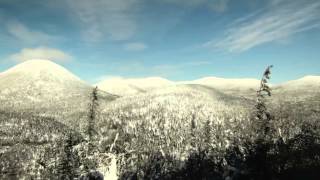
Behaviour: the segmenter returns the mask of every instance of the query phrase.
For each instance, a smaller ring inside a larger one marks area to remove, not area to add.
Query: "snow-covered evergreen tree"
[[[73,143],[73,138],[71,133],[69,133],[65,138],[63,145],[64,145],[63,150],[61,153],[60,157],[60,161],[58,164],[57,173],[58,171],[58,179],[71,180],[78,177],[79,175],[79,173],[78,168],[80,164],[79,159],[77,155],[77,152],[74,152],[73,147],[74,141]]]
[[[271,65],[266,68],[266,69],[261,80],[260,88],[257,92],[257,103],[255,107],[256,107],[256,119],[258,138],[261,139],[270,138],[270,133],[269,135],[270,129],[270,121],[272,120],[272,116],[268,110],[267,107],[266,102],[266,98],[267,96],[271,96],[271,90],[268,84],[268,80],[270,79],[272,65]]]

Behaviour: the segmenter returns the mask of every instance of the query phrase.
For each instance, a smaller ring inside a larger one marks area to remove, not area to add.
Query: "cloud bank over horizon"
[[[19,62],[20,62],[37,59],[43,59],[50,60],[55,62],[59,62],[61,63],[70,61],[72,59],[71,55],[68,54],[60,50],[51,48],[43,47],[38,47],[36,48],[25,48],[20,51],[20,52],[10,55],[9,59]]]

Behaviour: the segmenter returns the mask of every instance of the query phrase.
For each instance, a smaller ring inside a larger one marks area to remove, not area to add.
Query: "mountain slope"
[[[155,89],[166,87],[174,84],[174,83],[166,79],[158,77],[151,77],[147,78],[138,78],[134,79],[114,78],[107,79],[97,84],[98,88],[112,94],[120,95],[120,96],[136,94],[146,92]]]
[[[32,179],[33,173],[35,168],[39,168],[38,160],[40,160],[46,148],[50,149],[51,155],[55,157],[57,156],[58,148],[61,147],[61,141],[65,136],[67,134],[71,133],[74,138],[75,142],[79,142],[83,139],[80,134],[64,124],[59,122],[52,118],[50,118],[35,116],[29,113],[17,112],[18,113],[10,112],[4,112],[0,110],[0,155],[1,159],[0,164],[0,175],[1,179]]]
[[[203,78],[192,81],[187,82],[187,83],[191,83],[198,84],[206,85],[219,89],[238,89],[242,88],[251,89],[256,89],[259,87],[260,83],[260,81],[256,79],[251,79],[247,78],[241,79],[229,79],[214,77],[207,77]]]
[[[13,110],[16,111],[26,111],[58,117],[67,121],[66,117],[73,119],[71,116],[87,111],[88,105],[90,102],[90,97],[93,87],[87,84],[61,66],[47,60],[30,60],[17,65],[0,74],[0,101],[1,103],[0,110],[9,111]],[[105,102],[113,100],[116,97],[101,91],[99,93],[99,98]]]
[[[289,81],[273,87],[273,93],[275,97],[276,98],[280,99],[283,101],[308,101],[308,103],[312,103],[313,101],[316,105],[316,103],[320,103],[320,76],[305,76],[305,77],[295,80]]]
[[[279,85],[279,86],[276,87],[281,87],[283,88],[295,90],[298,89],[302,89],[313,88],[320,87],[320,76],[305,76],[305,77],[295,80],[289,81]]]
[[[145,93],[134,95],[121,97],[116,100],[111,102],[102,112],[106,118],[99,122],[99,127],[103,127],[111,123],[120,123],[122,127],[120,128],[126,128],[124,124],[129,125],[131,122],[134,123],[146,122],[148,124],[152,124],[161,119],[162,120],[170,122],[179,122],[184,126],[188,126],[192,117],[196,117],[197,121],[201,124],[208,120],[217,121],[222,121],[226,116],[234,118],[245,117],[253,106],[254,102],[250,101],[251,100],[236,97],[225,94],[212,88],[200,85],[174,85],[169,87],[153,90]]]
[[[20,64],[0,74],[0,100],[12,100],[18,103],[26,103],[31,102],[35,103],[45,101],[56,100],[67,94],[62,94],[69,90],[74,91],[77,89],[86,88],[90,87],[85,84],[85,83],[62,67],[49,61],[45,60],[31,60]]]
[[[248,92],[251,94],[257,90],[260,84],[260,81],[255,79],[227,79],[214,77],[210,77],[202,78],[197,80],[189,81],[174,82],[163,78],[157,77],[151,77],[147,78],[130,79],[118,78],[113,78],[107,79],[97,84],[98,87],[103,90],[110,93],[122,96],[136,94],[146,92],[152,90],[164,88],[177,84],[191,84],[204,85],[224,92],[230,94],[245,94],[245,96]]]
[[[143,152],[154,149],[163,149],[165,154],[181,154],[181,157],[186,157],[190,149],[190,143],[192,140],[192,133],[198,134],[199,139],[194,141],[200,142],[204,140],[202,135],[208,125],[212,128],[213,137],[222,137],[223,141],[219,145],[220,149],[226,148],[230,142],[227,138],[231,138],[238,135],[247,136],[242,132],[247,126],[248,120],[252,106],[252,101],[230,96],[212,88],[201,85],[185,85],[174,85],[164,88],[157,89],[139,94],[121,97],[111,103],[101,112],[105,118],[98,121],[97,124],[103,137],[112,137],[111,133],[116,134],[116,132],[120,132],[118,147],[126,146],[130,147],[130,150],[137,152]],[[221,140],[216,139],[212,139],[213,143]]]
[[[230,79],[214,77],[204,77],[206,78],[196,79],[198,80],[189,81],[179,82],[179,84],[195,84],[204,85],[218,90],[226,94],[227,94],[240,97],[251,98],[255,95],[256,90],[259,88],[260,82],[259,80],[255,79],[244,78],[242,79]]]

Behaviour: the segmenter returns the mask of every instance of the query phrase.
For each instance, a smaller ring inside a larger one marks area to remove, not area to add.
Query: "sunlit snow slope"
[[[122,78],[110,78],[103,81],[97,84],[97,85],[100,89],[110,93],[113,94],[120,95],[120,96],[136,94],[145,92],[156,89],[167,87],[174,84],[174,82],[172,82],[166,79],[158,77],[149,77],[147,78],[126,79]]]
[[[173,85],[182,84],[191,84],[202,85],[222,91],[228,94],[235,94],[240,95],[248,93],[254,93],[258,88],[260,84],[260,81],[255,79],[228,79],[213,77],[208,77],[192,81],[186,81],[176,82],[170,81],[166,79],[158,77],[149,77],[151,78],[129,79],[119,78],[115,78],[107,79],[97,84],[99,88],[109,93],[116,94],[121,96],[137,94],[142,92],[146,92],[154,90],[168,87]]]
[[[281,100],[307,101],[316,101],[320,104],[320,76],[305,76],[305,77],[295,80],[289,81],[279,85],[273,87],[273,94],[277,97],[283,99]]]
[[[86,111],[90,102],[90,95],[93,89],[93,87],[84,82],[63,67],[48,60],[30,60],[19,64],[0,74],[0,100],[1,102],[0,109],[5,110],[13,110],[17,111],[26,110],[32,110],[33,113],[39,111],[47,114],[62,114],[67,113],[69,114],[81,111]],[[111,100],[115,97],[104,92],[100,92],[101,99]]]

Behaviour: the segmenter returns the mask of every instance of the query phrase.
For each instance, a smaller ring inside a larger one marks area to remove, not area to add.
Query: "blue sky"
[[[174,80],[190,80],[208,76],[213,76],[229,78],[259,78],[265,67],[270,64],[274,65],[272,82],[277,83],[302,77],[306,75],[320,75],[320,1],[315,0],[189,0],[33,0],[0,0],[0,72],[18,63],[35,58],[43,58],[52,60],[62,65],[83,79],[92,83],[115,76],[128,77],[138,77],[159,76]]]

